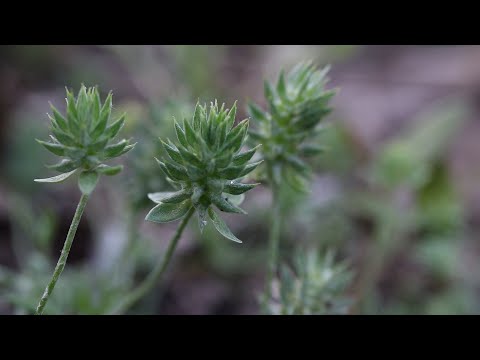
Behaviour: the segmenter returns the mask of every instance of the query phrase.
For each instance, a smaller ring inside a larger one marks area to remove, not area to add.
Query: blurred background
[[[77,92],[82,83],[88,86],[98,85],[103,98],[110,89],[114,94],[114,112],[127,111],[127,123],[122,134],[138,142],[137,147],[121,159],[126,169],[121,175],[102,179],[86,209],[65,270],[47,306],[46,314],[97,314],[106,312],[147,274],[163,252],[177,224],[155,224],[142,221],[152,205],[145,194],[169,189],[153,157],[163,154],[157,137],[173,137],[173,117],[190,117],[195,102],[217,99],[229,105],[238,100],[240,120],[246,117],[247,99],[264,105],[263,79],[275,80],[280,70],[308,58],[321,66],[331,63],[330,86],[339,88],[322,142],[329,149],[314,161],[315,174],[310,195],[287,194],[281,253],[286,259],[299,246],[334,249],[337,260],[346,263],[351,276],[339,295],[350,298],[347,314],[467,314],[480,312],[480,171],[480,46],[291,46],[170,46],[34,46],[0,46],[0,314],[27,314],[32,313],[53,270],[80,195],[75,181],[54,185],[33,183],[34,178],[55,175],[44,166],[52,162],[52,156],[34,140],[48,138],[49,101],[63,112],[66,86]],[[201,237],[194,221],[183,235],[165,281],[128,313],[181,314],[259,314],[259,296],[264,286],[270,190],[261,185],[247,194],[244,206],[249,216],[224,216],[234,233],[244,242],[240,245],[227,240],[208,227]]]

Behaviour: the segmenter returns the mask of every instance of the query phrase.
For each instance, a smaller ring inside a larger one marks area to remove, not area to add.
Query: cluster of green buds
[[[310,157],[322,152],[323,148],[305,141],[312,140],[322,130],[316,126],[331,112],[329,102],[337,90],[326,90],[325,86],[328,81],[327,75],[329,67],[318,70],[310,63],[299,63],[286,76],[282,70],[279,76],[276,86],[272,86],[269,82],[265,81],[264,92],[268,105],[268,110],[264,111],[254,103],[248,103],[248,110],[251,117],[258,122],[255,130],[250,130],[250,138],[263,144],[261,152],[266,162],[267,170],[271,172],[268,177],[279,185],[284,178],[293,188],[303,191],[307,191],[306,181],[311,173],[311,168],[302,158]]]
[[[280,276],[276,281],[278,293],[270,300],[268,309],[271,314],[284,315],[311,315],[346,314],[353,303],[346,293],[352,281],[352,274],[344,263],[335,262],[334,252],[328,252],[321,254],[317,251],[297,251],[293,260],[293,267],[283,265],[280,270]]]
[[[261,161],[255,162],[249,162],[258,147],[241,152],[246,139],[248,127],[248,119],[241,121],[238,125],[234,126],[237,107],[235,103],[231,109],[225,109],[225,103],[219,108],[216,101],[209,106],[197,103],[191,120],[184,119],[182,126],[175,121],[174,125],[178,143],[176,144],[169,140],[162,142],[167,154],[164,161],[157,160],[168,180],[178,191],[155,193],[149,194],[149,198],[158,204],[146,215],[146,220],[163,223],[173,221],[182,218],[193,208],[197,211],[201,232],[207,223],[207,216],[211,219],[216,229],[224,236],[229,239],[238,242],[242,242],[235,237],[221,218],[214,210],[213,206],[224,212],[246,214],[244,210],[239,207],[245,192],[259,184],[244,184],[239,181],[256,168]]]
[[[48,142],[37,140],[41,145],[54,154],[65,158],[56,164],[48,167],[61,173],[60,175],[44,179],[35,179],[35,181],[53,183],[63,181],[78,171],[80,172],[79,181],[79,187],[83,193],[90,193],[94,188],[100,174],[109,175],[114,175],[122,171],[122,166],[108,166],[102,162],[122,155],[131,150],[135,145],[124,139],[116,143],[111,143],[123,127],[125,114],[110,123],[112,108],[112,92],[109,93],[104,103],[102,104],[98,90],[94,87],[87,89],[83,84],[76,99],[71,91],[67,89],[66,108],[66,116],[63,115],[51,104],[52,115],[48,114],[51,121],[51,130],[53,134]]]

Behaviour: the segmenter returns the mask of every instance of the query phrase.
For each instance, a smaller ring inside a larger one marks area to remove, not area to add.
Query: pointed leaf
[[[75,169],[79,166],[79,164],[76,160],[75,162],[69,159],[64,159],[59,162],[59,163],[52,165],[47,165],[47,168],[49,168],[57,171],[62,173],[69,172]]]
[[[149,193],[148,196],[152,201],[159,203],[161,202],[166,203],[178,203],[183,201],[187,199],[191,196],[192,192],[191,190],[183,189],[182,190],[175,192],[167,192]]]
[[[252,189],[258,185],[259,185],[259,183],[251,184],[245,184],[232,181],[229,181],[224,187],[224,192],[235,195],[239,195],[244,193]]]
[[[246,214],[248,213],[244,210],[235,205],[228,200],[228,198],[225,198],[219,195],[214,194],[210,194],[209,198],[214,205],[216,205],[219,210],[226,212],[233,213]]]
[[[183,130],[180,126],[176,121],[174,121],[175,133],[176,131],[177,138],[180,143],[181,144],[185,147],[188,148],[188,143],[186,137],[186,136]]]
[[[165,150],[170,158],[174,161],[181,164],[183,163],[183,160],[180,154],[178,149],[175,145],[171,145],[166,143],[162,140],[160,140]]]
[[[228,113],[227,117],[225,121],[227,121],[227,128],[226,126],[227,133],[231,130],[234,124],[237,110],[237,101],[235,101],[234,104]]]
[[[110,166],[103,164],[101,164],[94,170],[98,172],[98,173],[109,176],[111,176],[115,175],[119,173],[123,170],[123,166],[122,165],[114,166]]]
[[[60,129],[64,131],[68,131],[68,128],[67,121],[59,111],[50,103],[50,106],[52,110],[53,114],[53,116]]]
[[[82,193],[88,195],[94,190],[96,185],[98,181],[99,176],[97,172],[93,171],[85,171],[80,174],[78,181],[78,184],[80,189]]]
[[[268,121],[268,117],[267,116],[256,104],[251,102],[247,105],[248,107],[248,112],[252,118],[258,121],[262,122],[266,122]]]
[[[234,195],[226,193],[222,194],[228,199],[228,201],[234,205],[239,206],[242,204],[245,198],[245,195],[243,194],[238,195]]]
[[[34,179],[35,182],[46,183],[57,183],[61,182],[65,180],[76,172],[76,168],[75,170],[52,177],[48,178],[36,179]]]
[[[284,72],[283,69],[280,73],[279,78],[277,85],[277,92],[283,101],[288,101],[286,89],[285,78]]]
[[[99,137],[100,135],[104,133],[105,129],[107,128],[107,124],[111,113],[112,102],[112,93],[110,92],[101,110],[100,109],[100,114],[96,124],[93,131],[92,132],[92,137],[95,138]],[[125,117],[125,114],[123,114],[122,117]]]
[[[160,223],[164,223],[174,221],[179,219],[182,217],[191,209],[192,205],[191,201],[189,199],[177,204],[167,203],[161,203],[154,207],[146,216],[145,220]]]
[[[261,145],[262,144],[260,144],[255,147],[247,151],[240,154],[235,155],[232,160],[232,163],[237,166],[242,165],[243,165],[249,161],[253,156],[257,150]]]
[[[105,136],[111,140],[117,136],[117,135],[123,127],[125,122],[125,118],[126,114],[123,114],[120,118],[115,121],[110,125],[109,125],[105,131]]]
[[[214,225],[218,232],[222,235],[228,239],[238,243],[242,243],[242,241],[235,236],[230,230],[226,224],[216,212],[211,208],[209,208],[208,211],[209,217],[211,218]]]
[[[124,139],[119,142],[115,144],[109,145],[106,148],[105,146],[104,152],[105,156],[110,157],[114,157],[118,156],[127,145],[128,143],[129,142]]]
[[[264,161],[262,160],[252,163],[246,165],[244,169],[239,175],[239,177],[241,177],[245,176],[251,172],[259,165]]]
[[[65,154],[66,147],[64,145],[46,142],[36,139],[37,142],[43,146],[49,151],[56,155],[60,156],[64,156]]]

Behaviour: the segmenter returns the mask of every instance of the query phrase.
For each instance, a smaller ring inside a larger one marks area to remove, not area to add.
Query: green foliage
[[[385,144],[384,148],[378,152],[373,164],[372,175],[379,184],[390,187],[405,185],[417,189],[425,185],[429,178],[432,166],[445,152],[453,137],[466,119],[465,115],[467,108],[465,104],[457,100],[450,100],[441,103],[425,112],[412,122],[412,126],[408,128],[401,134]]]
[[[312,170],[305,160],[324,151],[323,147],[319,146],[313,141],[321,130],[317,127],[331,110],[328,104],[337,91],[324,89],[328,81],[326,75],[330,67],[318,70],[310,63],[301,63],[295,66],[286,76],[282,71],[275,86],[266,81],[264,91],[268,106],[268,110],[264,111],[257,105],[251,102],[248,106],[249,115],[256,121],[256,129],[250,131],[251,138],[264,144],[261,151],[270,172],[269,179],[279,184],[284,180],[294,188],[303,192],[308,191],[306,180],[310,177]]]
[[[306,315],[347,314],[352,301],[344,295],[352,279],[352,275],[344,263],[336,263],[332,251],[321,255],[316,251],[303,252],[299,250],[295,255],[293,261],[293,267],[284,264],[281,268],[279,277],[276,281],[278,288],[278,299],[272,299],[269,304],[268,309],[271,314],[284,315]]]
[[[174,125],[177,138],[176,144],[169,140],[161,141],[167,154],[163,161],[157,160],[158,164],[177,191],[169,193],[155,193],[149,195],[150,199],[159,204],[146,215],[146,220],[157,222],[166,222],[176,220],[185,215],[192,206],[196,209],[201,231],[207,223],[207,216],[211,219],[219,232],[231,240],[238,241],[215,213],[212,206],[216,206],[220,211],[243,214],[247,213],[232,200],[231,195],[239,196],[258,184],[242,184],[240,180],[256,168],[262,162],[249,162],[257,148],[241,152],[246,138],[248,127],[247,118],[234,127],[236,111],[236,103],[230,110],[225,108],[224,104],[219,108],[216,101],[209,106],[197,104],[191,120],[185,119],[181,125],[175,121]]]
[[[97,88],[86,88],[83,84],[76,98],[67,88],[66,109],[66,115],[63,115],[51,104],[52,115],[48,115],[50,119],[52,135],[50,135],[51,141],[36,140],[52,153],[63,158],[59,163],[47,167],[63,174],[51,178],[34,180],[38,182],[60,182],[65,180],[77,171],[93,174],[115,175],[122,170],[121,166],[110,167],[102,162],[122,155],[131,150],[135,145],[124,139],[116,143],[110,143],[118,135],[124,124],[125,114],[110,122],[112,107],[112,92],[109,93],[104,103],[102,104]],[[91,191],[90,187],[83,187],[82,175],[80,175],[79,184],[82,191]],[[86,177],[92,179],[92,174]]]

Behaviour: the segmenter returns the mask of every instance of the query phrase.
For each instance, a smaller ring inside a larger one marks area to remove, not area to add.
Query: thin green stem
[[[270,225],[268,257],[268,265],[266,281],[265,295],[263,305],[265,313],[266,311],[267,304],[271,299],[274,276],[277,269],[279,248],[279,244],[281,224],[281,213],[280,190],[280,186],[273,181],[273,176],[270,176],[272,187],[272,210],[270,220]]]
[[[61,254],[54,271],[52,278],[48,284],[40,301],[38,305],[36,310],[35,315],[41,315],[58,280],[65,267],[70,250],[79,224],[86,205],[89,198],[89,194],[82,194],[68,232]]]
[[[143,282],[133,291],[112,311],[108,314],[120,314],[126,311],[149,292],[152,290],[164,273],[170,261],[185,227],[196,209],[192,207],[188,212],[181,222],[169,244],[165,255],[160,262],[157,263],[155,267]]]

